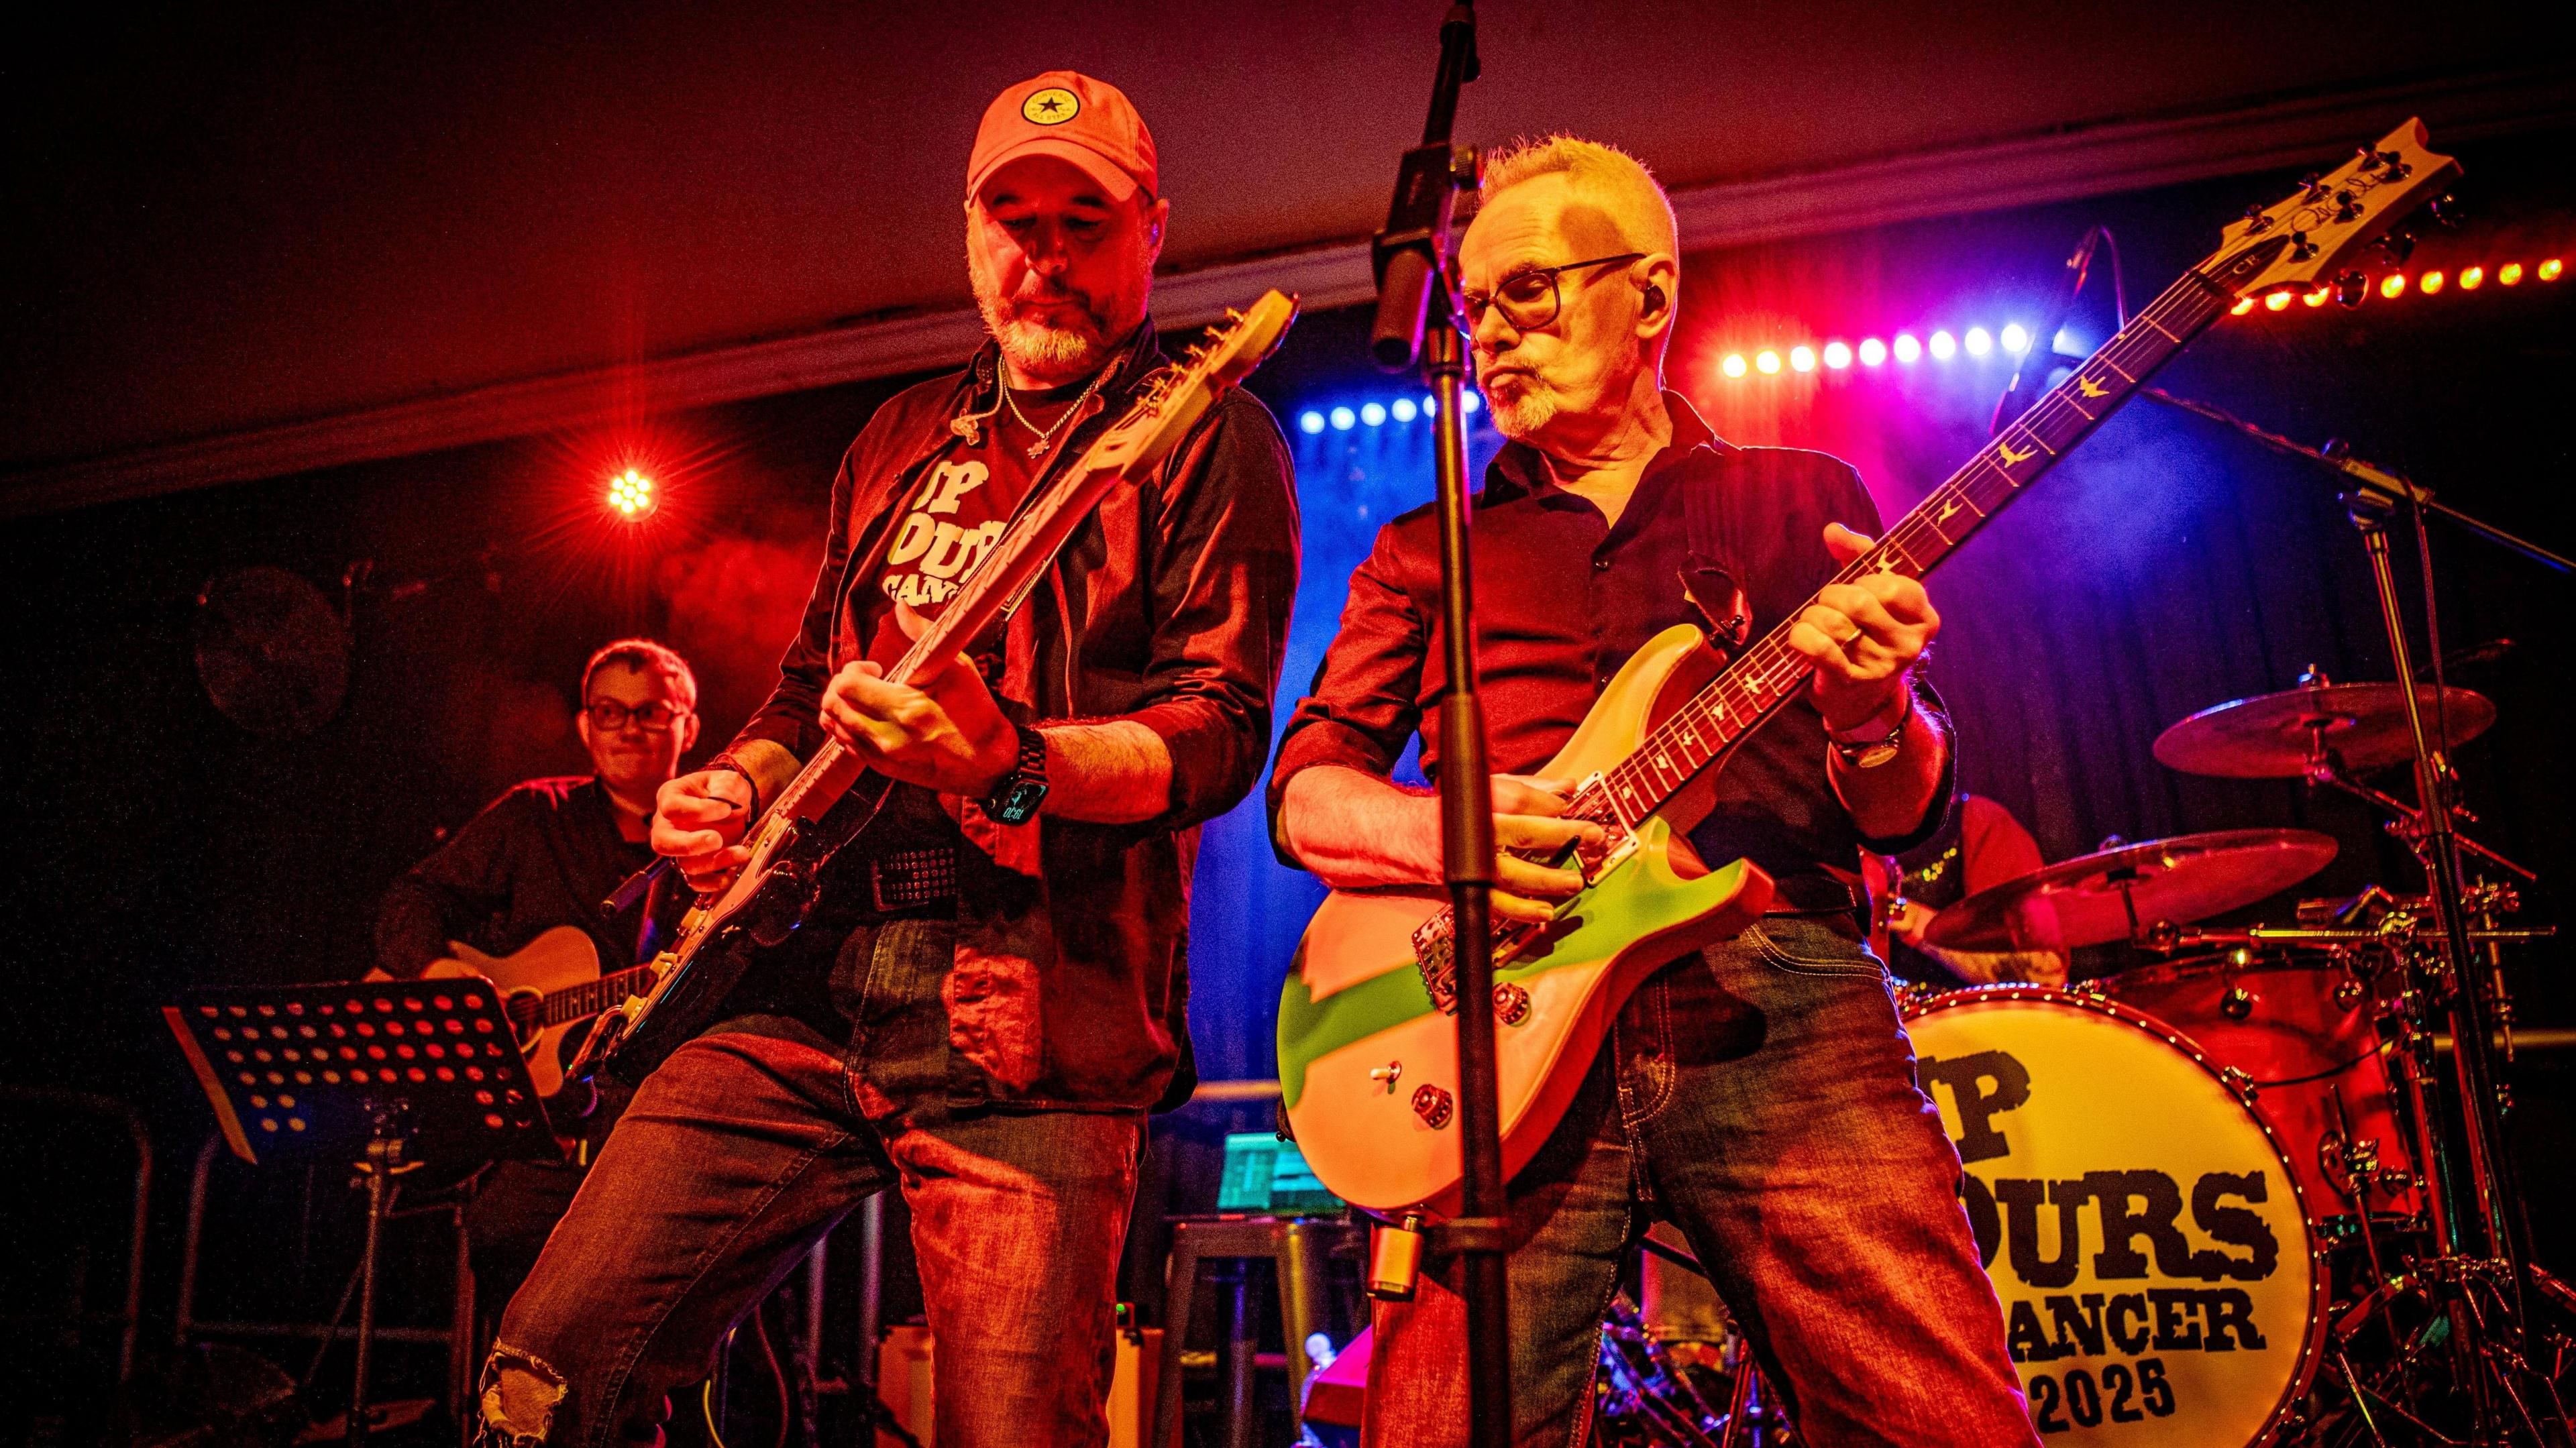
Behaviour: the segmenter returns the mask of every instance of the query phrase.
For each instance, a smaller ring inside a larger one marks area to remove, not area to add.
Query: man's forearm
[[[1163,814],[1170,808],[1173,766],[1170,750],[1160,735],[1132,719],[1093,723],[1051,723],[1038,726],[1047,744],[1048,793],[1041,809],[1047,815],[1087,822],[1113,824],[1138,823]]]
[[[1892,839],[1913,832],[1930,810],[1942,778],[1949,748],[1947,732],[1918,700],[1904,722],[1904,742],[1894,758],[1873,769],[1860,769],[1845,763],[1835,750],[1828,768],[1833,788],[1863,835],[1879,839]]]
[[[1280,832],[1299,862],[1331,888],[1433,883],[1441,879],[1441,850],[1437,798],[1405,790],[1386,779],[1347,766],[1318,764],[1298,771],[1289,780],[1280,804]]]

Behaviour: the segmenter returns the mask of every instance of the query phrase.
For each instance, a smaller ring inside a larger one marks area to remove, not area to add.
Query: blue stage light
[[[1373,428],[1382,426],[1387,419],[1387,410],[1381,403],[1370,402],[1363,405],[1360,410],[1360,420],[1366,425]]]
[[[1473,416],[1481,410],[1483,403],[1480,395],[1472,390],[1462,393],[1461,409],[1463,414]]]
[[[1975,357],[1986,356],[1993,348],[1993,337],[1981,326],[1972,326],[1967,331],[1964,338],[1964,347],[1968,354]]]
[[[1951,334],[1943,329],[1934,331],[1929,340],[1928,351],[1935,360],[1947,361],[1957,352],[1957,343]]]
[[[1419,410],[1413,400],[1406,398],[1398,398],[1390,407],[1392,418],[1399,423],[1409,423],[1419,415]]]
[[[1337,406],[1331,410],[1329,417],[1330,424],[1336,431],[1348,431],[1355,425],[1357,418],[1353,410],[1347,406]]]
[[[1298,424],[1301,432],[1309,435],[1318,434],[1325,430],[1327,423],[1325,415],[1320,411],[1309,409],[1300,414]]]
[[[2018,323],[2010,323],[2003,328],[2000,337],[2001,344],[2007,353],[2018,356],[2027,352],[2031,343],[2029,332]]]

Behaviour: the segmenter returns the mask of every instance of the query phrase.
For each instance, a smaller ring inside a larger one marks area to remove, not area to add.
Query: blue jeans
[[[1659,972],[1627,1002],[1567,1116],[1510,1186],[1508,1277],[1516,1444],[1579,1445],[1588,1431],[1598,1332],[1626,1252],[1653,1216],[1668,1216],[1683,1230],[1810,1444],[2034,1445],[1999,1309],[1957,1195],[1962,1169],[1934,1107],[1916,1085],[1912,1055],[1882,966],[1846,934],[1819,918],[1781,916]],[[1414,1302],[1380,1308],[1364,1441],[1374,1448],[1465,1443],[1464,1315],[1453,1262],[1433,1258]]]
[[[484,1441],[504,1448],[657,1443],[673,1390],[704,1375],[723,1333],[772,1290],[832,1226],[870,1194],[899,1183],[910,1208],[934,1353],[936,1436],[943,1446],[1104,1442],[1116,1269],[1135,1186],[1141,1113],[951,1113],[945,1105],[947,1034],[939,987],[951,959],[952,924],[910,919],[851,935],[836,973],[854,1026],[851,1045],[836,1049],[809,1028],[773,1018],[731,1021],[684,1045],[644,1081],[502,1320],[483,1380]]]

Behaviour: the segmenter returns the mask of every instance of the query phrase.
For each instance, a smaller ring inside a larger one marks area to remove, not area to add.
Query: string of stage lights
[[[1908,329],[1887,337],[1867,335],[1855,344],[1842,338],[1720,350],[1717,372],[1734,383],[1808,374],[1864,374],[1890,365],[1906,369],[1927,361],[1935,364],[2026,354],[2035,339],[2021,322],[2008,322],[1993,330],[1974,324],[1956,333],[1943,326],[1920,336]],[[2477,292],[2489,285],[2513,289],[2528,281],[2553,284],[2564,275],[2563,259],[2553,256],[2530,265],[2517,260],[2494,265],[2473,264],[2457,270],[2392,271],[2358,290],[2390,302],[2412,294],[2421,297]],[[1306,408],[1296,417],[1300,432],[1310,435],[1406,423],[1431,414],[1431,398],[1399,397],[1391,400]],[[2287,311],[2295,304],[2318,309],[2334,296],[2333,286],[2303,292],[2283,291],[2241,301],[2232,308],[2233,315]],[[1470,415],[1479,409],[1480,399],[1470,390],[1461,404]],[[2062,332],[2057,350],[2070,351]]]

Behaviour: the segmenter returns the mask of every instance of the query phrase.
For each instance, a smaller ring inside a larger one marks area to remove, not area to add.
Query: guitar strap
[[[1720,444],[1713,448],[1721,465],[1714,474],[1681,479],[1688,560],[1679,572],[1685,596],[1708,627],[1710,646],[1730,660],[1749,637],[1750,613],[1745,592],[1727,564],[1730,554],[1723,541],[1717,517],[1720,489],[1730,484],[1735,451]]]

